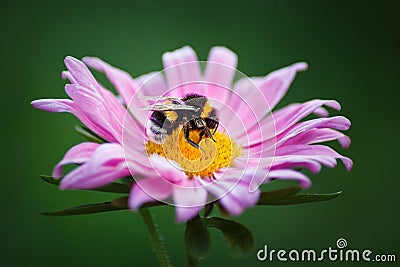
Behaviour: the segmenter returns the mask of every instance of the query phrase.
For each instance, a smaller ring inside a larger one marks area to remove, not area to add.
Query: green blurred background
[[[320,174],[312,175],[313,186],[308,192],[326,192],[345,191],[341,197],[329,202],[282,207],[257,207],[247,211],[237,219],[255,232],[256,244],[253,254],[238,260],[229,257],[221,233],[212,230],[212,250],[201,266],[260,266],[268,264],[258,262],[254,253],[266,244],[274,248],[309,248],[322,249],[333,246],[338,238],[345,237],[351,248],[370,249],[377,253],[399,254],[400,229],[399,224],[399,198],[400,178],[398,174],[399,146],[399,9],[395,2],[379,1],[369,4],[364,1],[232,1],[220,2],[206,1],[156,1],[145,3],[116,1],[70,2],[3,1],[0,5],[1,44],[2,124],[1,139],[3,171],[0,196],[2,205],[1,231],[1,266],[157,266],[157,261],[139,214],[126,211],[77,217],[53,218],[41,216],[41,211],[112,199],[118,196],[92,192],[61,192],[56,188],[40,181],[39,174],[50,174],[52,168],[69,147],[83,140],[72,128],[79,122],[69,114],[52,114],[32,109],[29,103],[33,99],[65,97],[60,72],[64,70],[63,59],[67,54],[80,58],[87,55],[98,56],[136,76],[162,68],[161,53],[189,44],[198,52],[200,59],[205,60],[211,46],[224,45],[235,51],[239,57],[239,69],[249,76],[264,75],[277,68],[301,60],[308,61],[310,70],[299,75],[282,104],[316,98],[331,98],[339,100],[343,107],[341,113],[351,119],[353,128],[348,132],[353,142],[347,151],[339,151],[355,160],[354,169],[348,174],[341,162],[336,169],[324,169]],[[152,209],[174,266],[183,266],[186,262],[183,242],[184,225],[175,225],[173,209],[165,207]],[[338,265],[325,260],[324,265]]]

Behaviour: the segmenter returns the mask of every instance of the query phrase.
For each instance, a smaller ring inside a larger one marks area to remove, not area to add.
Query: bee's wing
[[[172,104],[157,104],[148,106],[144,108],[145,110],[158,111],[165,111],[182,110],[190,110],[197,111],[198,109],[199,108],[183,104],[174,104],[170,103]]]
[[[151,101],[155,101],[172,100],[181,101],[181,99],[180,97],[170,96],[138,96],[139,99]]]

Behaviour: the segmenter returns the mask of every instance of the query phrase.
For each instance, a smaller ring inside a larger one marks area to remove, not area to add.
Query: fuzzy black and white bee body
[[[194,94],[189,94],[182,98],[168,97],[161,97],[158,99],[167,99],[164,103],[152,105],[148,109],[153,111],[150,117],[150,120],[146,130],[147,134],[152,141],[158,144],[163,144],[168,136],[175,130],[180,127],[182,127],[186,141],[194,147],[199,149],[199,145],[189,138],[189,132],[195,130],[199,132],[199,141],[204,136],[208,137],[215,141],[213,136],[218,128],[219,123],[216,110],[211,105],[208,99],[202,95]],[[156,100],[158,97],[149,97],[152,99]]]

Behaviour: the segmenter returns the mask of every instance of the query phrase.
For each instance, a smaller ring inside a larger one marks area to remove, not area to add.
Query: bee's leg
[[[202,130],[199,135],[199,143],[201,141],[203,136],[204,136],[205,132],[206,131]]]
[[[213,136],[215,134],[218,128],[219,124],[219,122],[214,120],[216,122],[216,126],[213,132]]]
[[[187,142],[194,147],[198,149],[200,149],[199,145],[194,142],[194,141],[190,139],[189,134],[189,128],[186,126],[184,126],[184,137]]]
[[[210,131],[205,122],[202,118],[199,118],[199,119],[203,125],[204,128],[209,138],[210,137],[215,143],[216,141]]]

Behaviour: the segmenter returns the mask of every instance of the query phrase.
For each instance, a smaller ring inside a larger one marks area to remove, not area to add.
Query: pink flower
[[[79,144],[71,148],[53,170],[53,177],[62,177],[62,166],[71,163],[80,164],[77,168],[67,174],[61,181],[60,189],[89,189],[99,187],[132,174],[135,179],[129,199],[130,208],[135,211],[145,203],[157,200],[175,204],[177,221],[181,222],[193,218],[209,201],[218,201],[224,209],[233,215],[240,215],[246,208],[256,205],[260,194],[259,185],[277,179],[293,179],[306,189],[311,183],[308,177],[296,169],[305,167],[315,173],[321,171],[321,166],[336,167],[336,159],[340,159],[349,171],[352,167],[352,161],[325,145],[318,144],[336,139],[344,149],[350,145],[350,138],[340,132],[350,127],[350,120],[341,116],[330,117],[324,106],[340,110],[340,104],[333,100],[313,100],[302,103],[295,103],[278,110],[271,112],[283,97],[299,71],[307,69],[307,63],[297,63],[271,73],[265,77],[247,78],[236,70],[237,56],[225,47],[215,47],[211,50],[203,73],[195,52],[188,46],[175,51],[166,53],[162,56],[165,71],[147,74],[134,79],[124,71],[115,68],[97,58],[84,58],[83,62],[71,57],[64,59],[68,70],[61,75],[70,81],[64,88],[71,99],[45,99],[33,101],[33,107],[53,112],[71,112],[91,130],[107,142],[101,144],[89,142]],[[201,151],[188,144],[178,129],[160,146],[147,136],[150,111],[143,108],[152,104],[145,96],[166,96],[183,97],[192,92],[206,97],[217,111],[220,126],[214,136],[217,142],[205,137],[200,143]],[[86,65],[105,74],[121,96],[120,100],[95,80]],[[303,120],[313,113],[319,117]],[[243,77],[234,82],[234,75]]]

